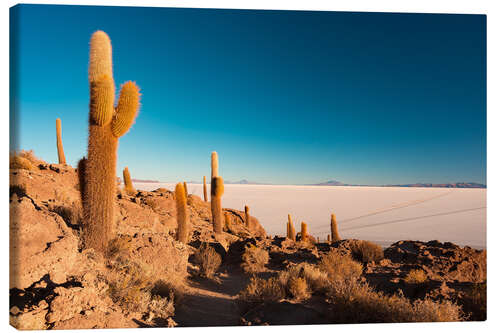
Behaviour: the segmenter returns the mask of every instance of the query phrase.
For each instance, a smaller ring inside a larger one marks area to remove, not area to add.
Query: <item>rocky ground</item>
[[[439,242],[400,241],[385,249],[379,258],[356,256],[357,240],[345,240],[331,244],[293,241],[284,238],[268,236],[254,216],[248,229],[244,223],[244,211],[224,209],[231,221],[222,235],[217,236],[212,232],[210,204],[193,194],[188,197],[189,214],[193,230],[190,243],[185,245],[176,241],[176,211],[173,193],[164,189],[127,195],[118,189],[115,221],[117,238],[112,242],[108,255],[103,256],[90,249],[82,249],[80,242],[81,208],[77,172],[72,167],[32,160],[32,168],[10,168],[10,317],[12,326],[22,329],[46,329],[187,326],[212,326],[266,324],[307,324],[332,322],[328,312],[332,309],[319,293],[303,301],[279,300],[275,302],[250,303],[239,296],[253,276],[270,277],[301,263],[318,264],[321,258],[333,248],[351,255],[363,265],[361,278],[376,290],[389,295],[402,292],[409,300],[428,298],[435,300],[451,300],[461,306],[468,320],[485,320],[485,304],[469,296],[486,282],[486,252]],[[211,278],[203,277],[194,255],[205,242],[221,256],[222,264]],[[269,259],[259,272],[251,274],[242,270],[243,254],[251,245],[268,253]],[[411,271],[424,271],[425,279],[414,281],[408,278]]]

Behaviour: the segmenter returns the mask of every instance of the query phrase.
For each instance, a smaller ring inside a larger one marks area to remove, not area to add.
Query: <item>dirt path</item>
[[[229,326],[240,325],[240,312],[236,300],[237,293],[247,284],[248,278],[240,273],[234,273],[220,279],[220,283],[204,279],[193,279],[188,281],[186,293],[182,299],[180,304],[176,309],[174,319],[180,327],[219,326]]]

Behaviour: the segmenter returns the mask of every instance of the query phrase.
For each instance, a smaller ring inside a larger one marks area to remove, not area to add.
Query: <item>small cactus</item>
[[[301,225],[301,240],[304,241],[308,241],[307,224],[304,222],[302,222]]]
[[[218,177],[218,154],[214,151],[211,155],[211,172],[212,176],[211,183],[211,209],[212,213],[213,229],[216,234],[222,233],[222,209],[221,198],[224,192],[224,185],[222,177]]]
[[[136,192],[133,186],[130,174],[128,167],[125,167],[123,171],[124,190],[128,195],[132,195]]]
[[[189,239],[189,218],[187,206],[187,198],[185,195],[185,188],[182,183],[177,183],[175,190],[175,195],[177,214],[177,226],[178,224],[177,233],[177,240],[182,243],[187,244]]]
[[[329,233],[327,236],[327,242],[330,243],[331,243],[331,237]]]
[[[208,201],[207,194],[206,176],[203,176],[203,187],[204,201],[206,202]]]
[[[245,224],[246,228],[250,228],[250,219],[249,208],[246,204],[244,208],[245,214]]]
[[[115,95],[115,88],[112,69],[112,51],[110,39],[107,34],[101,31],[97,31],[91,36],[90,47],[89,78],[90,88],[88,151],[85,169],[85,187],[83,205],[83,212],[84,218],[82,232],[84,248],[91,248],[104,253],[114,233],[114,212],[116,192],[116,167],[118,139],[128,131],[134,121],[138,111],[140,94],[139,89],[134,82],[128,82],[122,85],[116,109],[114,105]]]
[[[59,164],[66,164],[66,160],[63,147],[62,138],[62,134],[61,121],[58,117],[56,120],[56,135],[57,147]]]
[[[187,184],[185,181],[183,184],[185,192],[185,197],[188,198],[188,189]]]
[[[333,242],[336,242],[340,240],[340,236],[339,236],[337,224],[335,214],[331,214],[331,237]]]

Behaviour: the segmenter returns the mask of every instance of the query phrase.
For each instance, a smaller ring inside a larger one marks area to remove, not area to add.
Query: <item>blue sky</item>
[[[210,151],[219,152],[221,175],[228,180],[246,179],[279,184],[309,184],[333,179],[352,184],[388,184],[467,181],[486,183],[486,15],[461,15],[221,10],[164,8],[23,5],[11,10],[12,58],[11,97],[18,134],[18,149],[30,149],[47,161],[56,162],[55,118],[62,119],[64,148],[68,162],[73,165],[86,153],[89,92],[87,75],[89,38],[96,29],[106,31],[112,40],[115,82],[136,81],[143,93],[140,113],[131,131],[120,139],[117,175],[127,165],[134,178],[168,181],[197,180],[210,173]]]

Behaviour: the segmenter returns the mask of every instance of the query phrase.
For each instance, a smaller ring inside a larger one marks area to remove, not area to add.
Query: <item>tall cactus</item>
[[[185,193],[185,196],[187,199],[188,195],[188,190],[187,183],[185,182],[183,182],[183,185]]]
[[[90,47],[89,78],[90,86],[90,103],[89,122],[88,153],[85,171],[85,192],[83,204],[84,217],[83,234],[84,247],[104,252],[114,232],[114,212],[116,188],[116,167],[118,139],[128,131],[134,122],[139,106],[140,93],[136,84],[130,81],[122,84],[118,102],[115,108],[115,88],[112,70],[112,49],[110,40],[107,34],[101,31],[97,31],[91,36]]]
[[[212,213],[213,229],[216,234],[222,233],[222,227],[223,223],[222,218],[222,209],[221,198],[224,192],[224,185],[222,177],[219,177],[218,172],[218,154],[214,151],[211,156],[211,169],[212,173],[211,186],[211,209]]]
[[[337,223],[335,214],[331,214],[331,237],[333,242],[335,242],[340,240],[340,237],[338,231]]]
[[[128,167],[125,167],[123,171],[123,175],[124,187],[125,192],[129,195],[134,195],[136,191],[134,189],[131,177]]]
[[[203,187],[204,201],[206,202],[208,201],[207,194],[206,176],[203,176]]]
[[[246,228],[250,229],[250,219],[249,208],[246,204],[244,208],[245,214],[245,224]]]
[[[189,219],[187,207],[187,198],[185,195],[185,188],[182,183],[177,183],[175,190],[175,195],[177,214],[177,222],[178,226],[177,231],[177,240],[182,243],[187,244],[189,237]]]
[[[307,231],[307,224],[304,222],[302,222],[301,225],[301,240],[304,241],[308,241],[309,239]]]
[[[295,229],[293,223],[292,218],[290,214],[288,214],[288,225],[287,229],[288,233],[287,232],[287,237],[292,240],[295,240]]]
[[[61,121],[58,117],[56,120],[56,136],[57,144],[58,158],[59,164],[66,164],[66,160],[63,147],[62,138],[62,132]]]

